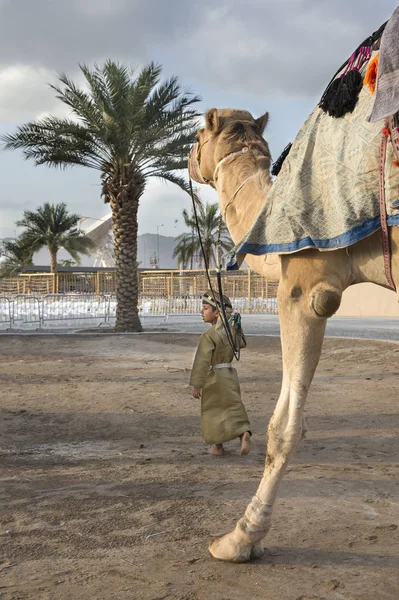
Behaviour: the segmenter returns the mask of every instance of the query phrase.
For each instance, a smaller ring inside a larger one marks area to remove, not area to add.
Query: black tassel
[[[338,70],[327,87],[319,103],[319,107],[331,116],[338,118],[349,112],[353,111],[356,105],[360,91],[362,87],[362,77],[359,71],[363,63],[361,55],[367,48],[371,54],[371,48],[376,41],[381,37],[387,23],[386,21],[381,27],[359,45],[353,54]],[[345,74],[340,77],[336,76],[345,69]],[[356,59],[358,60],[357,66]]]
[[[276,177],[279,173],[285,159],[288,155],[290,151],[292,144],[293,143],[289,143],[284,149],[280,156],[278,158],[273,164],[271,170],[271,174]]]
[[[338,78],[332,81],[328,87],[325,91],[319,103],[319,107],[325,111],[323,112],[327,112],[330,105],[338,91],[339,87],[341,84],[341,78]]]
[[[339,118],[353,111],[357,103],[360,92],[363,86],[363,78],[359,71],[354,69],[350,71],[341,77],[335,80],[327,91],[320,103],[320,107],[332,117]]]

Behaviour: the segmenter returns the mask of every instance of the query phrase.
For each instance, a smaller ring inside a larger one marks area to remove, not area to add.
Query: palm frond
[[[2,137],[5,149],[22,150],[25,159],[33,160],[35,165],[47,164],[52,167],[85,166],[109,173],[113,172],[123,186],[127,183],[125,166],[130,164],[129,175],[139,172],[145,178],[164,172],[176,171],[186,167],[186,157],[193,141],[199,114],[194,107],[200,98],[181,88],[177,76],[160,82],[161,66],[152,62],[138,72],[127,66],[107,59],[103,65],[95,65],[91,68],[84,64],[80,65],[87,88],[82,90],[65,74],[58,75],[59,84],[51,86],[59,100],[69,107],[77,120],[61,119],[51,116],[36,122],[27,123],[17,128],[15,132]],[[173,178],[166,173],[165,178]]]
[[[63,90],[59,86],[49,85],[56,93],[56,97],[71,108],[73,114],[83,121],[86,127],[95,134],[101,137],[104,132],[104,124],[101,111],[89,94],[77,87],[73,81],[65,74],[60,74],[58,77],[60,82],[65,86]]]
[[[61,119],[49,116],[37,122],[32,122],[19,126],[14,134],[5,135],[2,139],[6,149],[22,149],[25,159],[33,159],[35,165],[46,164],[50,166],[64,167],[74,165],[81,165],[102,170],[105,163],[110,158],[106,148],[97,143],[85,126],[68,119]]]

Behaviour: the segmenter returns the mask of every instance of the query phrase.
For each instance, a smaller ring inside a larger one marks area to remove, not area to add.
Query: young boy
[[[240,437],[240,451],[241,455],[249,454],[251,447],[251,437],[250,426],[245,408],[241,400],[240,387],[236,371],[231,364],[234,354],[226,335],[219,311],[221,306],[219,297],[215,298],[209,293],[205,293],[202,298],[203,302],[201,313],[204,322],[212,325],[201,337],[192,368],[190,383],[193,387],[192,394],[194,398],[201,398],[201,410],[202,432],[205,442],[213,445],[209,452],[214,455],[224,455],[223,443],[236,438]],[[224,304],[227,318],[232,316],[232,306],[230,300],[224,295],[222,300]],[[242,333],[241,348],[246,346],[245,338]],[[237,334],[233,328],[233,338]]]

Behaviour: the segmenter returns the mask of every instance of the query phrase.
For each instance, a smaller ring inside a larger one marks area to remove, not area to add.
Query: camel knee
[[[337,289],[317,287],[311,292],[311,308],[318,317],[325,318],[331,317],[338,309],[340,305],[342,294]]]

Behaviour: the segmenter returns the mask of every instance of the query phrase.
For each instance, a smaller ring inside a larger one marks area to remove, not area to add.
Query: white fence
[[[15,328],[31,328],[40,327],[42,320],[42,300],[40,297],[29,295],[18,295],[11,299],[11,325]]]
[[[62,326],[64,322],[77,321],[78,323],[84,323],[93,321],[98,325],[106,324],[109,320],[109,307],[111,298],[106,296],[93,294],[83,295],[66,295],[53,294],[44,296],[42,303],[42,324],[57,324],[57,326]]]
[[[111,295],[91,294],[64,294],[28,295],[21,294],[13,296],[0,295],[0,330],[35,330],[76,328],[84,326],[93,327],[109,327],[114,324],[116,315],[116,297]],[[187,295],[166,297],[141,295],[139,301],[139,314],[141,318],[152,317],[160,317],[163,323],[173,316],[198,315],[201,308],[201,297]],[[277,300],[273,298],[231,298],[235,310],[244,313],[277,313]]]
[[[85,326],[110,326],[110,309],[111,303],[116,304],[116,300],[108,296],[91,294],[85,295],[77,295],[49,294],[41,296],[21,295],[11,296],[0,296],[0,330],[34,330],[67,328]]]
[[[6,296],[0,296],[0,329],[10,328],[12,323],[12,299]]]

